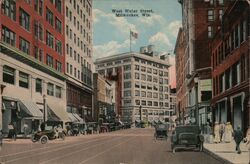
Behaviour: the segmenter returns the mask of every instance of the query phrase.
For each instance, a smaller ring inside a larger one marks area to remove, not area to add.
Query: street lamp
[[[140,123],[142,120],[142,106],[140,104],[139,108],[140,116]]]
[[[198,82],[199,78],[197,77],[194,78],[195,86],[195,105],[196,119],[196,124],[199,125],[199,114],[198,99]]]
[[[46,100],[46,96],[44,93],[43,98],[43,102],[44,108],[43,115],[43,119],[44,125],[46,123],[47,119],[47,105]]]

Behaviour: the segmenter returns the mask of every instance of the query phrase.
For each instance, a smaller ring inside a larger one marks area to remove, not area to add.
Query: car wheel
[[[31,134],[31,140],[33,143],[37,142],[37,138],[36,140],[34,133],[32,136]]]
[[[48,141],[48,137],[45,135],[43,135],[40,139],[41,144],[46,144]]]

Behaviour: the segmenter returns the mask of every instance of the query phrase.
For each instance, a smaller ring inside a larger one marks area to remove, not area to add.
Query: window
[[[25,73],[21,72],[19,72],[19,86],[24,88],[28,88],[29,86],[29,75]]]
[[[208,26],[208,38],[212,38],[213,36],[213,30],[212,26]]]
[[[152,76],[150,75],[147,76],[147,81],[152,82]]]
[[[140,88],[140,83],[138,82],[135,83],[135,88]]]
[[[151,68],[147,68],[147,73],[152,73],[152,69]]]
[[[124,88],[131,88],[131,82],[124,82]]]
[[[154,106],[158,106],[158,102],[155,102],[154,100]]]
[[[146,105],[146,101],[144,100],[142,100],[141,103],[141,105],[145,106]]]
[[[131,70],[131,65],[124,65],[124,71],[128,71]]]
[[[141,70],[142,72],[146,72],[146,67],[142,66],[141,65]]]
[[[146,75],[145,74],[141,74],[141,80],[142,80],[146,81]]]
[[[42,80],[38,78],[36,80],[36,92],[42,93]]]
[[[47,20],[52,27],[54,23],[54,17],[52,12],[47,8],[46,9],[46,22]]]
[[[56,69],[58,72],[62,72],[62,63],[58,61],[56,61]]]
[[[225,88],[226,90],[230,88],[230,68],[226,70],[225,75]]]
[[[30,15],[27,13],[21,8],[20,7],[20,12],[19,21],[20,25],[26,29],[26,30],[30,31]]]
[[[219,4],[222,5],[224,4],[224,0],[218,0]]]
[[[36,21],[35,22],[34,29],[35,33],[35,37],[41,39],[39,40],[43,40],[43,29],[41,24]]]
[[[62,25],[61,21],[57,18],[56,19],[56,32],[57,30],[60,34],[62,31]]]
[[[47,86],[47,95],[54,96],[54,85],[52,83],[48,83]]]
[[[56,43],[55,48],[56,52],[59,52],[57,53],[62,54],[62,42],[60,40],[56,40]]]
[[[130,97],[131,95],[131,91],[130,90],[128,91],[124,91],[124,97]]]
[[[139,90],[135,90],[135,96],[140,96],[140,91]]]
[[[222,21],[223,14],[223,10],[219,10],[219,20]]]
[[[57,98],[61,98],[62,96],[62,88],[58,86],[56,86],[56,89],[55,94]]]
[[[47,31],[46,34],[46,44],[53,49],[54,47],[54,38],[52,34]]]
[[[128,73],[124,73],[124,79],[131,79],[131,73],[130,72]]]
[[[208,21],[213,21],[214,19],[214,10],[210,10],[206,11],[208,12]]]
[[[57,11],[61,13],[62,4],[61,0],[55,0],[55,6],[57,10]]]
[[[53,57],[47,54],[46,59],[46,63],[48,66],[53,68]]]
[[[147,96],[148,98],[152,98],[152,92],[147,92]]]
[[[15,84],[15,69],[12,68],[8,66],[4,65],[3,68],[3,82],[5,82],[11,84]]]
[[[39,13],[42,17],[43,9],[43,0],[39,0]]]
[[[146,97],[146,91],[141,91],[141,95],[142,97]]]
[[[232,86],[236,86],[235,85],[239,84],[240,80],[240,65],[238,61],[237,63],[232,66]]]
[[[138,105],[140,105],[140,100],[135,100],[135,104]]]
[[[30,43],[24,39],[20,37],[19,42],[19,49],[24,52],[24,53],[29,54],[30,50]]]
[[[2,26],[2,35],[3,41],[13,46],[15,46],[16,41],[15,37],[15,33],[6,27],[4,26]]]
[[[148,101],[147,104],[148,106],[152,106],[152,101]]]
[[[135,79],[140,79],[140,74],[139,73],[135,73]]]
[[[158,93],[153,93],[153,98],[158,98]]]
[[[72,68],[73,70],[72,65],[70,65],[70,73],[72,76],[72,70],[73,72]]]
[[[16,5],[15,0],[3,0],[2,5],[2,10],[3,14],[4,14],[13,20],[16,20]]]

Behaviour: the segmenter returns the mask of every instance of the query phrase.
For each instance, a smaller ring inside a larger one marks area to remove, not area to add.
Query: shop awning
[[[65,107],[59,103],[57,103],[47,102],[48,106],[48,111],[49,113],[49,109],[54,112],[54,113],[60,120],[58,121],[67,122],[71,122],[71,120],[70,120],[66,111],[66,107]]]
[[[78,120],[79,123],[85,123],[85,122],[78,114],[74,113],[72,113],[74,117]]]
[[[71,121],[69,122],[78,122],[78,119],[72,114],[74,113],[71,113],[67,112],[68,116]]]
[[[20,100],[19,105],[22,111],[23,110],[32,117],[29,118],[39,119],[43,119],[43,114],[39,109],[39,108],[34,102],[30,101]]]

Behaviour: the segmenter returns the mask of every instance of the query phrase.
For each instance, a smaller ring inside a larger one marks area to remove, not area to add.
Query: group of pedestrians
[[[246,134],[246,136],[244,139],[244,135],[240,126],[236,127],[238,128],[234,130],[230,122],[227,122],[226,124],[223,122],[220,123],[220,124],[217,122],[215,122],[214,131],[214,143],[231,143],[234,139],[236,146],[236,148],[235,149],[238,154],[241,154],[240,145],[241,142],[243,141],[247,143],[249,151],[250,151],[250,125]],[[250,157],[250,154],[249,155]]]

